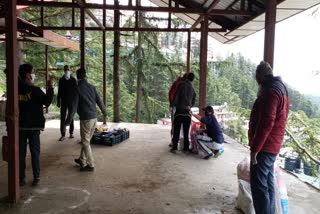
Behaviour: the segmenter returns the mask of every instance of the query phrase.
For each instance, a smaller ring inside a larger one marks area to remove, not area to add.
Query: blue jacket
[[[211,116],[206,116],[201,118],[201,122],[205,124],[206,126],[206,131],[208,136],[213,139],[213,141],[220,144],[224,143],[224,139],[222,130],[219,123],[214,115],[209,115]]]

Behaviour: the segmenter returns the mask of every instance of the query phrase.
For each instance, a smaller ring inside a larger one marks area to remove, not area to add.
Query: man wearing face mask
[[[197,133],[197,142],[198,150],[200,150],[205,154],[204,159],[209,159],[214,153],[215,157],[216,157],[220,155],[223,151],[223,147],[224,139],[223,132],[219,123],[214,115],[214,110],[212,106],[206,106],[208,107],[201,109],[206,112],[204,118],[197,114],[193,114],[194,118],[195,117],[204,124],[205,124],[206,128],[205,130],[198,130]],[[206,135],[203,134],[205,133]]]
[[[68,65],[64,65],[64,75],[59,79],[59,83],[57,99],[57,106],[60,107],[60,128],[61,136],[59,140],[59,141],[63,141],[65,139],[66,127],[67,125],[71,125],[70,126],[69,130],[70,138],[73,138],[74,125],[73,116],[76,110],[75,107],[75,99],[77,87],[77,82],[75,78],[71,76],[71,73]]]
[[[33,173],[33,180],[32,185],[35,186],[39,184],[40,178],[40,131],[44,129],[45,123],[45,119],[43,113],[43,106],[47,107],[51,104],[53,97],[53,89],[50,78],[48,81],[47,95],[38,87],[33,85],[35,78],[33,67],[31,64],[22,64],[19,68],[19,75],[21,79],[18,86],[19,112],[19,151],[20,173],[20,186],[26,185],[25,178],[25,172],[26,164],[25,164],[27,144],[28,143],[30,148],[32,165]]]

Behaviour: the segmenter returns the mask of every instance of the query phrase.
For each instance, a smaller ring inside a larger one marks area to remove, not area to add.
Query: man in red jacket
[[[271,66],[266,62],[262,61],[258,66],[256,70],[256,80],[259,85],[259,90],[257,98],[253,106],[250,117],[248,136],[251,153],[250,174],[252,195],[255,211],[256,213],[263,214],[275,214],[275,202],[274,179],[273,173],[274,171],[274,163],[279,152],[283,141],[289,109],[289,99],[287,90],[280,77],[274,77]]]

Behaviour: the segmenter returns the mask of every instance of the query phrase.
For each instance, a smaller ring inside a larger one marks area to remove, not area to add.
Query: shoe
[[[214,157],[215,158],[219,157],[222,153],[219,152],[215,154]]]
[[[40,181],[40,180],[41,179],[37,178],[33,180],[32,185],[33,187],[34,185],[34,187],[39,185]]]
[[[175,154],[177,150],[177,149],[172,148],[169,150],[170,152]]]
[[[19,181],[19,186],[22,187],[20,186],[25,186],[26,185],[26,181],[23,179]]]
[[[74,162],[78,164],[82,169],[84,166],[79,158],[75,159],[74,158]]]
[[[171,143],[167,146],[172,147],[174,145]]]
[[[80,172],[88,171],[89,172],[94,171],[95,167],[92,167],[88,165],[85,166],[80,168]]]
[[[208,154],[208,155],[203,158],[207,160],[214,154],[211,153],[212,154]]]
[[[70,134],[69,138],[74,138],[73,134]]]
[[[65,138],[65,136],[61,136],[59,139],[59,141],[63,141]]]

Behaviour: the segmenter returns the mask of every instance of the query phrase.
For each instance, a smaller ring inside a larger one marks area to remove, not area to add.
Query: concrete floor
[[[0,214],[35,213],[53,214],[60,213],[97,213],[120,214],[134,213],[139,214],[160,214],[164,213],[173,214],[193,213],[197,214],[214,213],[241,213],[234,208],[238,189],[236,170],[237,163],[250,153],[249,151],[238,143],[226,144],[224,154],[216,159],[203,160],[194,155],[187,155],[182,153],[172,154],[168,152],[169,134],[170,127],[155,125],[121,123],[122,124],[110,124],[110,126],[130,129],[130,139],[118,145],[111,147],[92,145],[96,164],[96,172],[79,172],[79,168],[73,163],[73,159],[78,157],[80,151],[79,138],[79,123],[76,123],[75,138],[59,142],[59,121],[52,120],[46,123],[46,129],[41,135],[41,185],[35,188],[31,188],[32,172],[29,157],[27,168],[27,185],[21,189],[21,199],[20,203],[11,207],[7,204],[0,203]],[[288,188],[290,214],[315,214],[320,212],[320,198],[319,192],[311,188],[291,175],[284,173],[285,180]],[[7,163],[0,161],[0,197],[7,195]]]

